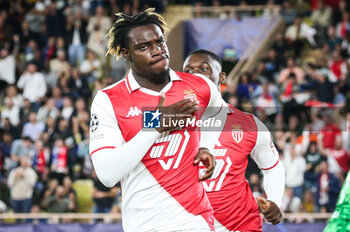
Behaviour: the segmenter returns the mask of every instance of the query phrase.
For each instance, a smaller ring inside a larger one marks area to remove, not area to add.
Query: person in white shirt
[[[15,82],[15,71],[16,63],[15,58],[18,52],[19,46],[19,36],[14,34],[13,38],[14,44],[15,42],[13,50],[11,54],[9,54],[9,51],[5,48],[1,49],[0,54],[0,90],[4,89],[4,86],[5,88],[7,84],[14,84]]]
[[[89,50],[87,53],[87,59],[86,59],[81,63],[80,68],[80,72],[88,78],[89,83],[93,83],[100,75],[100,62],[97,58],[96,60],[95,54],[93,51]]]
[[[19,89],[23,89],[23,97],[29,99],[32,104],[41,100],[41,98],[45,96],[47,90],[47,86],[43,74],[37,72],[37,67],[35,63],[29,63],[25,72],[23,73],[18,81],[17,86]]]
[[[6,99],[5,102],[5,107],[1,113],[1,126],[3,126],[4,122],[2,121],[6,118],[8,118],[13,126],[18,126],[19,122],[20,122],[19,118],[19,114],[20,110],[18,106],[15,105],[11,99]]]
[[[29,213],[31,208],[32,201],[33,189],[37,179],[37,175],[31,167],[29,157],[26,156],[20,159],[20,167],[14,169],[10,172],[8,180],[8,185],[11,191],[11,205],[15,213]]]
[[[289,143],[285,144],[283,153],[284,157],[283,162],[285,170],[286,177],[285,179],[286,187],[292,188],[295,196],[302,198],[302,194],[303,194],[302,188],[304,181],[304,174],[306,170],[306,162],[304,157],[300,154],[296,148],[296,136],[295,134],[291,134],[290,140],[291,140]]]

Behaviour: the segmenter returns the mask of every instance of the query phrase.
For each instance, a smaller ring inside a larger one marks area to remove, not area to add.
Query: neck
[[[140,86],[154,91],[159,92],[170,82],[170,77],[169,72],[163,75],[153,76],[152,77],[141,75],[132,71],[134,77]]]

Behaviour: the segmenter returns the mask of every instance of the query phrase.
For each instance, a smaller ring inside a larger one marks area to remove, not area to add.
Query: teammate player
[[[283,165],[280,162],[278,153],[271,139],[270,133],[263,123],[253,115],[242,112],[229,105],[230,111],[227,116],[227,120],[219,138],[219,142],[215,147],[214,155],[217,163],[212,177],[203,183],[214,211],[215,223],[215,228],[217,232],[228,231],[262,231],[262,220],[260,216],[259,211],[263,214],[266,220],[274,224],[279,223],[282,217],[280,207],[284,190],[285,178]],[[221,83],[225,78],[225,73],[222,73],[221,62],[218,56],[207,50],[195,50],[187,58],[183,66],[184,73],[199,73],[205,75],[219,87]],[[264,186],[267,196],[267,200],[263,198],[258,198],[259,206],[259,210],[248,183],[245,178],[245,171],[247,166],[249,153],[264,173]]]
[[[108,53],[117,56],[121,55],[129,62],[131,69],[126,78],[98,92],[94,99],[91,109],[90,146],[90,153],[97,176],[105,185],[111,187],[121,180],[123,199],[123,225],[124,231],[140,232],[147,231],[185,231],[200,232],[213,230],[213,212],[203,186],[198,180],[199,168],[197,164],[201,161],[205,163],[208,171],[202,179],[209,177],[213,168],[213,159],[206,148],[214,147],[212,133],[204,133],[201,139],[199,132],[193,128],[173,126],[166,128],[164,124],[159,128],[148,131],[142,130],[143,107],[152,107],[158,110],[153,112],[151,121],[158,119],[162,113],[175,113],[194,114],[198,118],[203,117],[207,118],[223,112],[226,118],[226,112],[209,106],[222,106],[223,103],[220,94],[215,85],[206,78],[175,72],[169,68],[169,55],[164,35],[165,23],[162,17],[150,10],[130,16],[122,14],[117,14],[117,19],[108,34],[109,38]],[[204,112],[195,110],[205,108]]]

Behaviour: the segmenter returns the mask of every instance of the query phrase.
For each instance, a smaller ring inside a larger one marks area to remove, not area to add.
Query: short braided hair
[[[162,16],[154,12],[154,8],[150,8],[142,12],[131,16],[121,13],[116,13],[117,18],[111,29],[109,31],[107,35],[109,38],[108,45],[108,49],[106,55],[111,54],[109,55],[116,56],[117,60],[118,60],[120,56],[122,48],[127,48],[128,44],[128,35],[131,29],[136,27],[141,26],[152,24],[156,24],[161,30],[163,34],[167,30],[166,22]]]

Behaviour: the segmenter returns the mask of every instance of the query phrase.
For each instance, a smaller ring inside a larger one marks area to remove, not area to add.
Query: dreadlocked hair
[[[150,8],[142,12],[131,16],[121,13],[116,13],[117,18],[111,29],[109,31],[106,37],[109,37],[108,45],[108,49],[106,53],[106,57],[109,54],[116,57],[117,61],[120,57],[122,48],[126,48],[128,44],[128,34],[130,30],[136,27],[141,26],[152,24],[156,24],[161,30],[163,34],[168,30],[164,18],[160,15],[154,12],[154,8]]]

